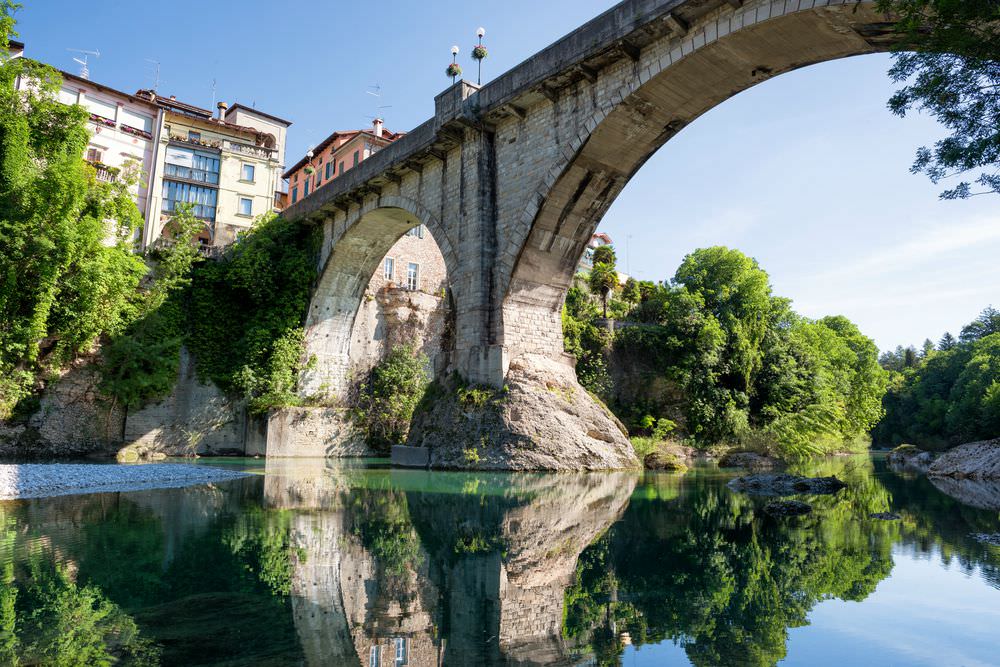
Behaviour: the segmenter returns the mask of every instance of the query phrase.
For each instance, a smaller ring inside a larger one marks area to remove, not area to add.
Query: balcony
[[[275,154],[277,150],[260,146],[256,146],[230,141],[226,141],[226,148],[231,151],[239,154],[262,159],[271,159]]]
[[[111,183],[115,183],[120,172],[118,168],[111,167],[99,162],[84,161],[95,170],[95,179],[102,182]]]
[[[169,134],[169,141],[195,146],[219,149],[222,147],[222,142],[218,140],[200,139],[192,139],[187,136],[178,134]]]

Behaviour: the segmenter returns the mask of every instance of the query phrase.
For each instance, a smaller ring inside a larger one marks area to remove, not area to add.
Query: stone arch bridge
[[[571,358],[563,352],[560,309],[585,245],[612,202],[646,160],[690,122],[724,100],[768,78],[804,66],[843,57],[886,50],[891,42],[891,18],[874,11],[874,3],[837,0],[625,0],[483,87],[460,81],[435,98],[435,116],[330,184],[284,211],[285,217],[323,226],[321,273],[307,318],[307,349],[319,362],[302,377],[302,393],[339,394],[347,385],[350,332],[367,283],[385,252],[412,226],[424,223],[437,241],[447,265],[454,322],[447,370],[457,372],[466,382],[506,388],[513,396],[491,416],[474,417],[445,400],[414,426],[410,444],[428,446],[432,465],[461,465],[477,458],[479,468],[604,468],[634,465],[634,455],[617,423],[576,382]],[[719,181],[725,182],[725,165],[719,165]]]

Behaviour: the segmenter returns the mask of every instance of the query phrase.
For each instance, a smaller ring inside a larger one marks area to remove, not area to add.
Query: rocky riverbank
[[[160,464],[134,465],[70,464],[0,464],[0,500],[46,497],[87,493],[131,491],[167,488],[175,488],[228,481],[248,476],[248,473],[203,466],[164,463]]]

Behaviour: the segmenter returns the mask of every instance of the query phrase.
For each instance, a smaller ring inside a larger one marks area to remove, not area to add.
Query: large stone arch
[[[300,378],[299,391],[305,397],[342,397],[349,384],[351,334],[366,288],[382,259],[402,236],[415,226],[423,224],[430,233],[442,254],[447,272],[454,271],[456,255],[446,233],[435,216],[417,201],[400,195],[383,195],[349,211],[343,218],[330,218],[325,224],[321,272],[309,306],[305,330],[305,351],[311,362]]]
[[[817,63],[888,49],[887,17],[874,12],[874,3],[839,0],[759,0],[743,3],[735,12],[725,6],[687,27],[685,33],[649,46],[635,62],[625,63],[605,75],[614,92],[595,97],[593,110],[570,128],[555,159],[527,197],[521,214],[509,223],[514,233],[509,233],[499,255],[516,258],[508,272],[499,276],[497,293],[502,299],[502,342],[506,364],[524,354],[542,354],[554,358],[562,354],[561,305],[589,238],[617,196],[646,161],[685,126],[730,97],[776,75]],[[719,179],[724,185],[725,167],[720,164]]]

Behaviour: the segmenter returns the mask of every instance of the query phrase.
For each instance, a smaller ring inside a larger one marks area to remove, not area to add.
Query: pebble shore
[[[75,494],[173,488],[226,481],[246,477],[248,473],[203,466],[167,463],[137,465],[99,464],[0,464],[0,500],[34,498]]]

